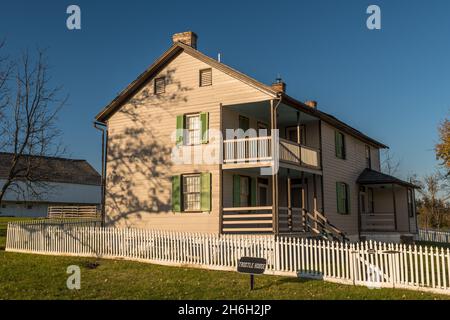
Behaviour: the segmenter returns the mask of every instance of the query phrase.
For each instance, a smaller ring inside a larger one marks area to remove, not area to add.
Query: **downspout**
[[[274,191],[273,203],[273,207],[274,209],[273,211],[274,215],[275,225],[274,232],[277,236],[279,232],[279,228],[278,205],[278,173],[272,172],[272,177],[273,185],[272,187]],[[272,141],[274,141],[273,137],[274,133],[274,130],[278,129],[277,128],[277,110],[280,105],[282,101],[282,93],[277,93],[278,101],[278,102],[273,108],[271,111],[271,120],[272,127],[271,129]],[[275,148],[280,147],[274,145],[272,150],[275,150]],[[272,165],[272,169],[274,168]],[[279,159],[276,160],[279,161]]]
[[[93,124],[94,128],[100,131],[101,131],[102,135],[101,167],[101,226],[104,227],[105,225],[105,200],[106,186],[105,182],[106,172],[106,154],[105,145],[107,144],[107,140],[105,143],[105,131],[107,136],[107,127],[106,123],[95,121]]]

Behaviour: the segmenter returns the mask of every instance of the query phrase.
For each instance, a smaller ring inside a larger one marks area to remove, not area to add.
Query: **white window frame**
[[[182,190],[183,212],[194,212],[201,211],[201,174],[188,174],[186,175],[182,175]],[[193,185],[187,185],[191,183],[196,183]],[[191,199],[194,198],[194,200]]]
[[[195,113],[197,114],[189,114],[185,115],[185,138],[184,136],[185,145],[191,146],[196,145],[200,145],[202,141],[201,132],[201,122],[200,113]],[[192,125],[189,120],[197,118],[197,128],[191,128],[191,124]]]

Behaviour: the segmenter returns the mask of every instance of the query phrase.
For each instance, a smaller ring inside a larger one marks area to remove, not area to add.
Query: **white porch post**
[[[276,236],[279,232],[278,206],[278,174],[275,169],[274,161],[278,161],[278,159],[272,159],[272,205],[273,227],[273,231]],[[272,148],[272,157],[277,154],[274,149],[278,147],[274,144],[275,138],[275,132],[277,128],[277,118],[275,105],[274,100],[270,100],[271,124]]]

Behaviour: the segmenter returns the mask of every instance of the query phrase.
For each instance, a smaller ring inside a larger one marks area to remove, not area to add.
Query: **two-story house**
[[[380,150],[386,146],[321,110],[315,101],[301,102],[286,94],[286,86],[279,78],[271,87],[197,51],[197,35],[192,32],[174,34],[172,46],[95,117],[107,127],[105,172],[106,178],[105,213],[109,222],[121,226],[208,233],[229,233],[319,235],[329,238],[342,239],[344,234],[351,240],[369,238],[399,241],[401,236],[410,236],[417,232],[414,192],[414,185],[380,172]]]

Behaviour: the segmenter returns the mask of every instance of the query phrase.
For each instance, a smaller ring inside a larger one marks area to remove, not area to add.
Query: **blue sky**
[[[279,73],[287,84],[287,93],[301,100],[316,99],[319,103],[319,108],[334,115],[374,138],[390,146],[392,151],[401,162],[401,177],[411,173],[422,175],[433,171],[437,163],[434,157],[433,147],[437,140],[437,124],[447,116],[450,109],[450,2],[445,0],[421,1],[365,1],[361,0],[295,1],[162,1],[2,1],[0,16],[0,38],[7,38],[8,51],[12,56],[27,48],[47,48],[53,81],[63,85],[70,98],[69,105],[61,112],[60,120],[70,157],[88,159],[96,168],[100,168],[100,134],[92,126],[94,116],[127,85],[171,45],[171,34],[192,29],[199,35],[198,49],[215,58],[220,51],[224,62],[269,85]],[[66,27],[66,7],[71,4],[80,5],[82,14],[82,31],[69,31]],[[366,28],[366,8],[372,4],[380,5],[382,15],[382,29],[371,31]]]

